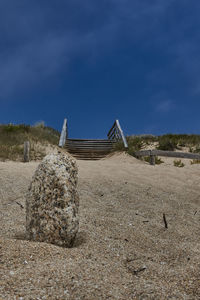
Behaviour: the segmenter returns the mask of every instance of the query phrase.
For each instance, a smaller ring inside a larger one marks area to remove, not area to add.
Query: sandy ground
[[[0,299],[112,299],[200,299],[200,165],[191,165],[188,159],[184,168],[173,167],[173,159],[165,159],[165,164],[153,166],[135,159],[124,154],[120,154],[100,161],[78,161],[79,171],[80,217],[80,230],[73,248],[67,249],[49,244],[32,242],[25,240],[25,193],[38,163],[31,162],[26,164],[13,162],[0,162]],[[165,213],[169,229],[164,228],[163,213]]]

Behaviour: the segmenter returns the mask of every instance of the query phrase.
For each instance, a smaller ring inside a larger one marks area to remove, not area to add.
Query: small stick
[[[165,213],[163,213],[163,219],[165,226],[166,230],[168,227],[168,226],[166,218]]]
[[[137,275],[137,274],[146,270],[147,269],[145,265],[144,267],[142,267],[136,270],[133,270],[133,269],[129,267],[128,269],[133,275]]]
[[[24,206],[22,204],[17,201],[15,201],[17,205],[18,204],[23,210]]]

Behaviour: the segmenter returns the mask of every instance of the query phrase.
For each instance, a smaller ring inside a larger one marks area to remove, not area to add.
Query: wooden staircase
[[[107,135],[108,139],[69,139],[68,136],[68,130],[67,119],[64,119],[63,127],[61,133],[59,142],[59,146],[63,148],[63,147],[67,149],[67,151],[77,159],[86,160],[97,160],[102,158],[109,154],[113,149],[113,147],[114,143],[120,140],[122,140],[124,144],[124,147],[127,148],[128,146],[127,142],[120,125],[118,120],[115,121],[113,125],[109,131]]]
[[[97,160],[102,158],[109,154],[113,149],[113,147],[114,141],[101,139],[97,140],[93,139],[66,139],[66,146],[67,151],[77,159],[82,160]]]

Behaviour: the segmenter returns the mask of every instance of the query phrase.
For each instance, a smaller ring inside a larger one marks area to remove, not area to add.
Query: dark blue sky
[[[73,138],[104,138],[115,119],[119,119],[125,134],[137,134],[150,133],[154,134],[173,133],[200,133],[200,20],[199,16],[200,8],[200,2],[196,0],[70,0],[28,0],[0,0],[0,9],[0,123],[24,123],[33,124],[43,119],[46,125],[61,129],[64,117],[67,117],[69,125],[69,136]]]

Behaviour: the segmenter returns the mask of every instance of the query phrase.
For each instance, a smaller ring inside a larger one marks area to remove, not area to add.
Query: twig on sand
[[[148,268],[145,266],[143,267],[142,267],[136,270],[133,270],[133,269],[129,267],[128,270],[134,275],[139,275],[137,274],[144,271]]]
[[[163,213],[163,219],[166,230],[168,228],[168,224],[166,218],[165,213]]]
[[[23,210],[24,208],[24,206],[19,202],[15,200],[17,200],[22,198],[22,196],[19,197],[11,199],[8,200],[13,202],[12,203],[14,202],[19,205]],[[11,204],[10,202],[9,204]]]
[[[17,201],[15,201],[17,205],[18,204],[23,210],[24,208],[24,206],[20,203]]]

